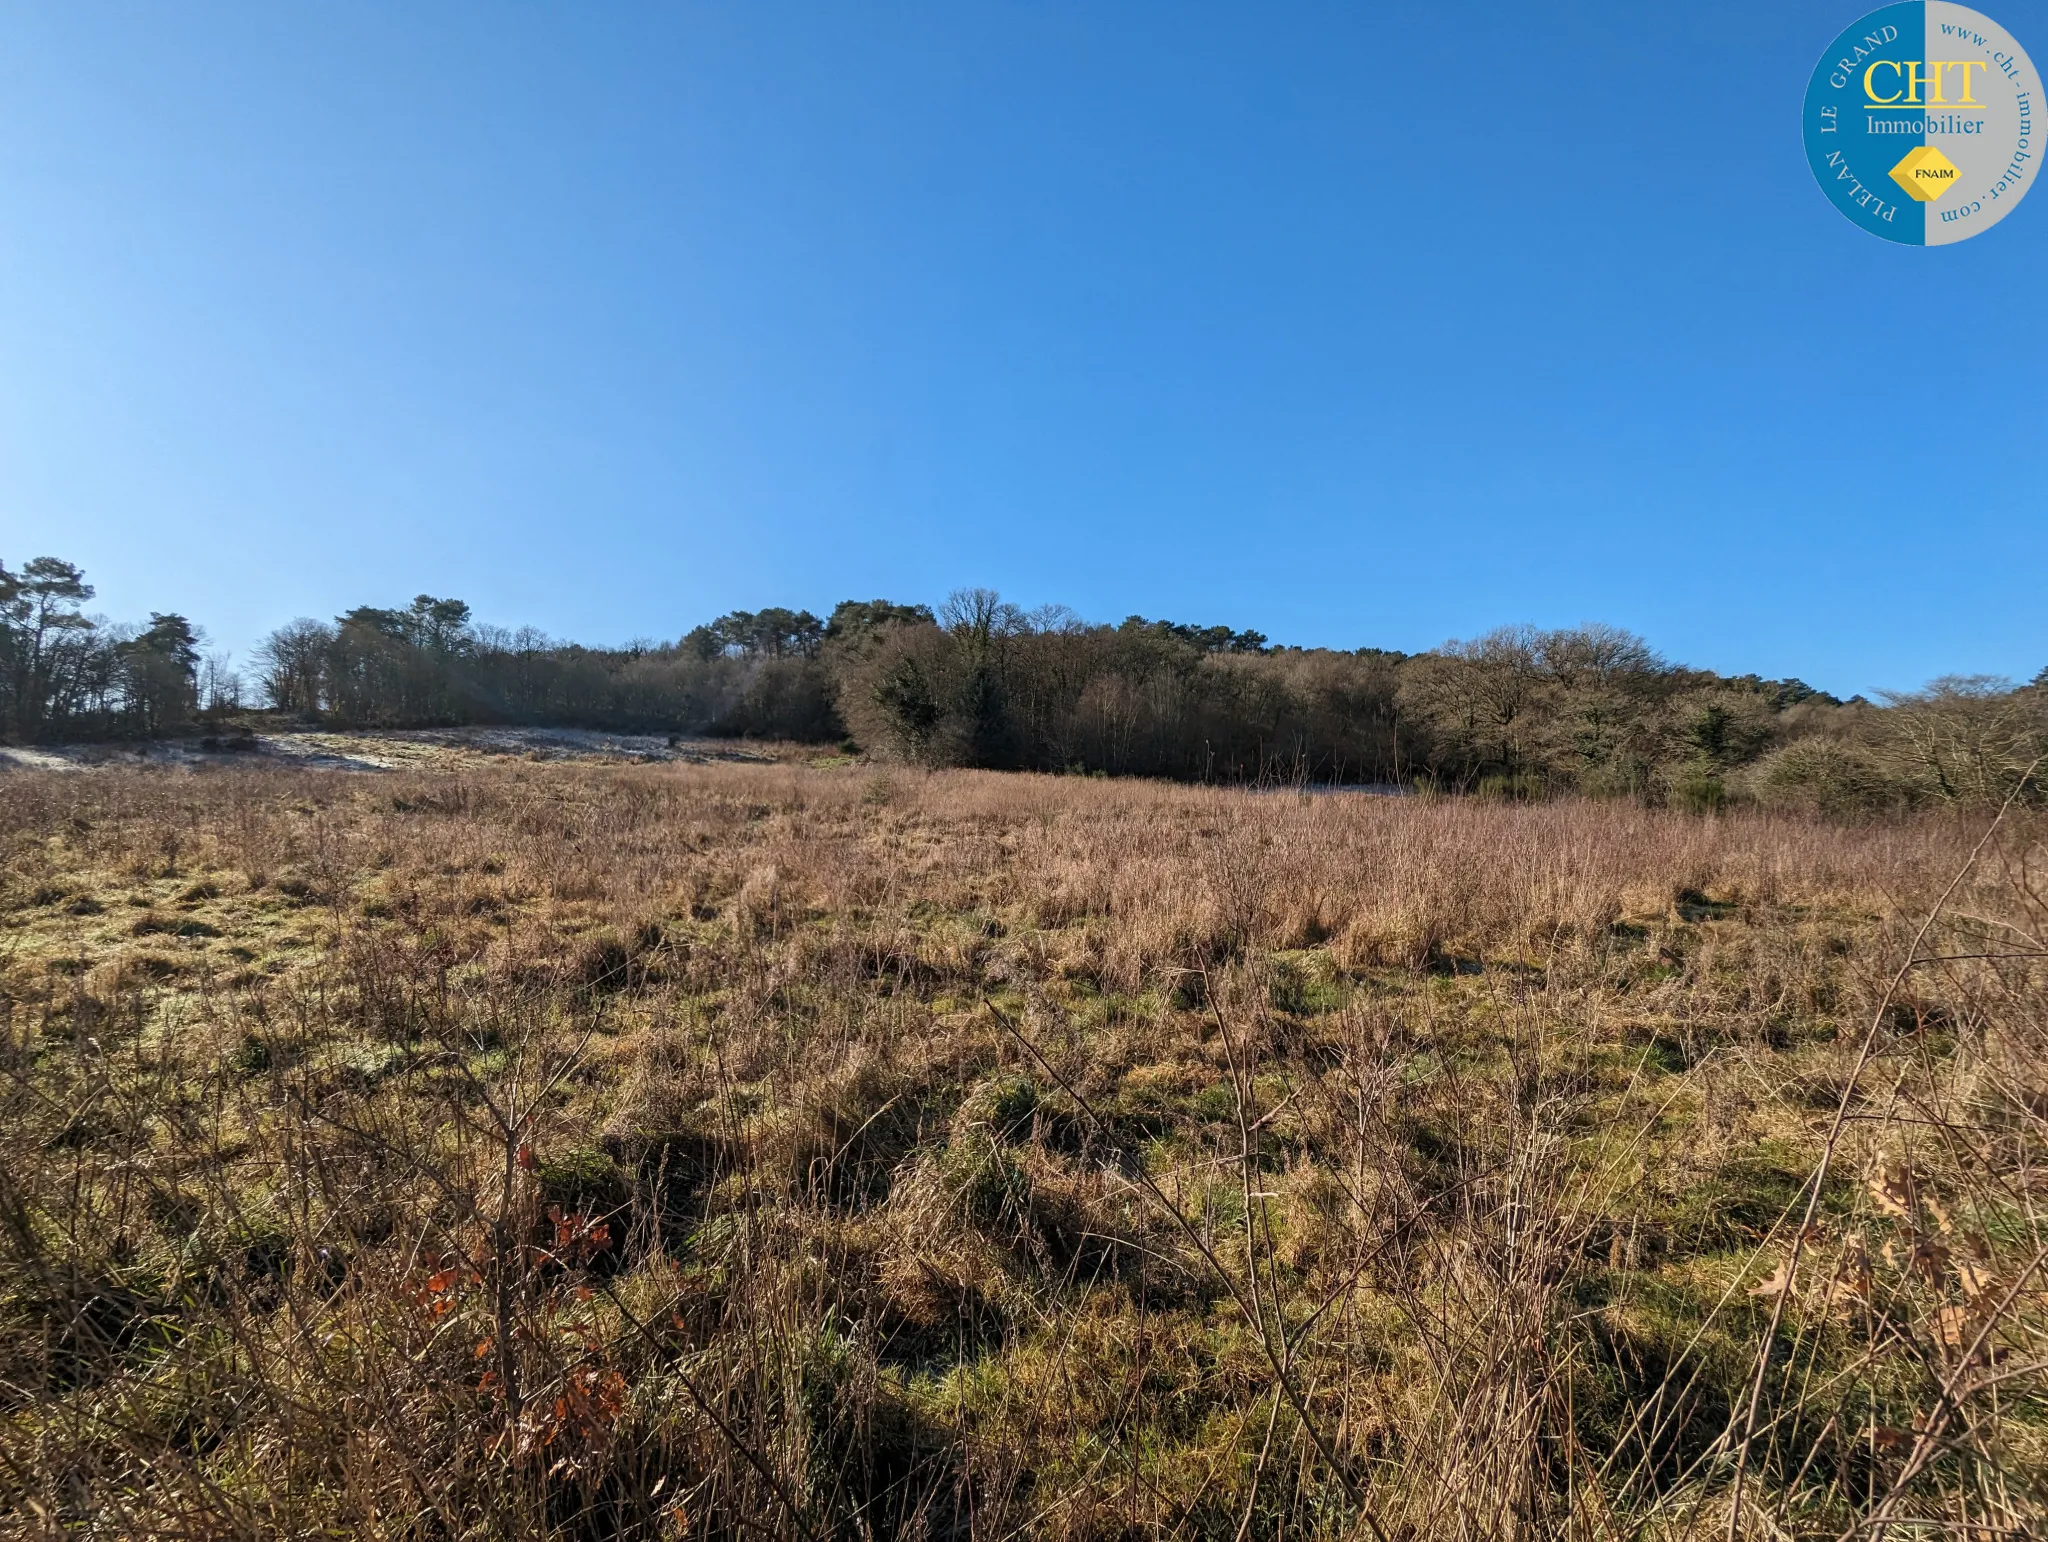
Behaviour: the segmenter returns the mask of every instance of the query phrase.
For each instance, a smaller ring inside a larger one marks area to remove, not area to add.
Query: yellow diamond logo
[[[1911,150],[1890,170],[1890,176],[1913,198],[1924,203],[1939,199],[1955,184],[1959,170],[1933,145],[1922,145]]]

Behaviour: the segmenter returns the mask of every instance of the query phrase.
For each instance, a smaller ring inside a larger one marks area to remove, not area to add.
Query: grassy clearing
[[[1893,988],[1915,932],[1982,832],[1938,821],[1848,829],[1748,816],[1706,820],[1627,807],[1288,798],[1131,783],[782,765],[620,767],[509,762],[372,777],[277,771],[8,776],[1,801],[0,1518],[25,1535],[700,1536],[1825,1536],[1917,1523],[2006,1535],[2048,1514],[2041,1158],[2048,1119],[2039,829],[2004,824]],[[1845,1113],[1808,1225],[1802,1226],[1828,1130]]]

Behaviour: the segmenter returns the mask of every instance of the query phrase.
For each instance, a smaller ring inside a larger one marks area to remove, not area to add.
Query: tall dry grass
[[[11,776],[1,787],[0,1054],[0,1524],[26,1535],[1383,1537],[2020,1535],[2041,1526],[2047,1297],[2039,1172],[2048,1109],[2040,827],[1929,820],[1848,829],[1751,815],[1704,820],[1618,805],[1310,798],[1073,779],[734,766],[629,769],[522,765],[438,775]]]

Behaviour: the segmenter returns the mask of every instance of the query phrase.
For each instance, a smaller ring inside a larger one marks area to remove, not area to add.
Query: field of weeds
[[[1703,819],[1612,804],[1313,799],[1078,779],[741,764],[615,766],[507,762],[373,776],[281,769],[10,774],[0,806],[0,1532],[30,1537],[1605,1538],[2039,1535],[2048,1511],[2048,1055],[2043,828],[2034,816],[1842,828],[1749,816]]]

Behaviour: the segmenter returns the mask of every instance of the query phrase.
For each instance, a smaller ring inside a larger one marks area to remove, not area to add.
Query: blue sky
[[[485,618],[598,642],[673,635],[725,609],[882,596],[933,601],[968,583],[1114,620],[1129,612],[1259,628],[1284,643],[1421,648],[1509,621],[1620,623],[1683,661],[1867,692],[1960,671],[2029,676],[2048,663],[2048,531],[2041,428],[2045,195],[1960,247],[1899,248],[1854,229],[1813,186],[1798,138],[1799,100],[1815,58],[1866,4],[1480,6],[1020,3],[36,6],[0,4],[0,559],[62,554],[85,565],[110,616],[181,608],[238,651],[290,616],[452,593]],[[2046,59],[2048,2],[2006,3],[1992,13]]]

